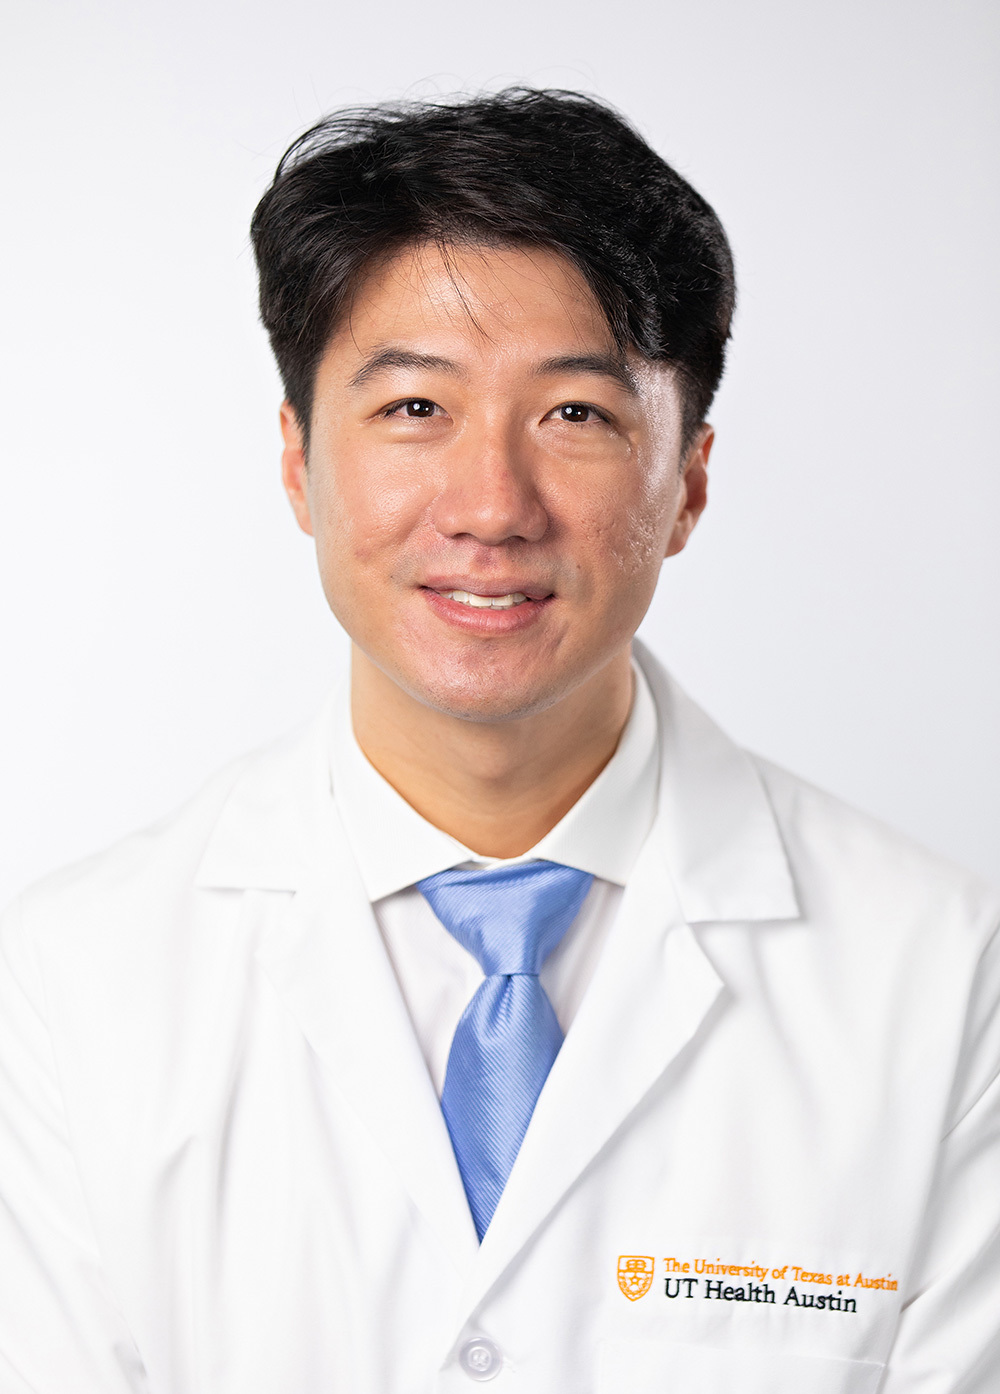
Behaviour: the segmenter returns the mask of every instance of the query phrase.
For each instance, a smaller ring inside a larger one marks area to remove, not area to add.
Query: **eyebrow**
[[[635,376],[624,359],[610,353],[593,353],[589,354],[556,356],[543,361],[535,370],[536,376],[549,376],[579,373],[588,373],[611,378],[632,395],[637,395],[639,390]]]
[[[387,347],[375,351],[368,356],[350,380],[350,386],[356,388],[389,369],[397,368],[425,370],[443,372],[460,378],[465,375],[459,364],[448,358],[395,348]]]
[[[624,359],[612,353],[599,353],[554,356],[542,361],[534,370],[534,375],[540,377],[587,373],[611,378],[632,395],[638,395],[638,382]],[[350,387],[357,388],[385,371],[396,368],[443,372],[456,377],[465,377],[465,372],[459,364],[445,357],[390,347],[373,351],[350,379]]]

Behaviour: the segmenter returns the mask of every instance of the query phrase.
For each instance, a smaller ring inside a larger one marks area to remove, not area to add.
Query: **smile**
[[[526,602],[528,598],[524,593],[514,592],[497,596],[486,596],[462,590],[438,591],[444,597],[473,608],[488,609],[508,609]]]

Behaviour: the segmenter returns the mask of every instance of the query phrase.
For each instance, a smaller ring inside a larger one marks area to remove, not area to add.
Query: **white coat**
[[[995,937],[1000,901],[973,881],[824,794],[740,751],[644,656],[665,733],[660,810],[589,990],[548,1080],[490,1230],[478,1246],[440,1110],[329,794],[326,715],[297,736],[229,768],[174,817],[30,891],[5,918],[0,1016],[0,1392],[10,1394],[462,1394],[475,1383],[458,1354],[468,1337],[488,1337],[503,1355],[493,1389],[541,1394],[995,1394],[1000,1388],[1000,960]]]

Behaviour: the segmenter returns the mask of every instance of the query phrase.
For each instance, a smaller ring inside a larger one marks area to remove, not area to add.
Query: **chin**
[[[445,715],[468,722],[493,723],[512,721],[532,716],[554,705],[576,685],[571,681],[558,681],[553,674],[531,681],[525,674],[505,675],[494,673],[449,672],[438,670],[431,674],[400,675],[400,685],[425,705]]]

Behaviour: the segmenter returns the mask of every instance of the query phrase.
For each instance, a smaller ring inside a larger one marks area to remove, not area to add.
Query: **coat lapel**
[[[391,966],[330,793],[325,721],[299,739],[256,760],[235,786],[201,864],[197,884],[283,892],[288,908],[275,918],[255,952],[258,961],[340,1091],[389,1160],[460,1273],[467,1272],[479,1251],[476,1235],[442,1114]]]
[[[469,1310],[481,1299],[532,1234],[686,1046],[696,1037],[721,989],[722,983],[682,918],[660,854],[651,840],[646,846],[625,893],[612,934],[594,978],[540,1096],[529,1129],[481,1249],[480,1259],[467,1294]]]

